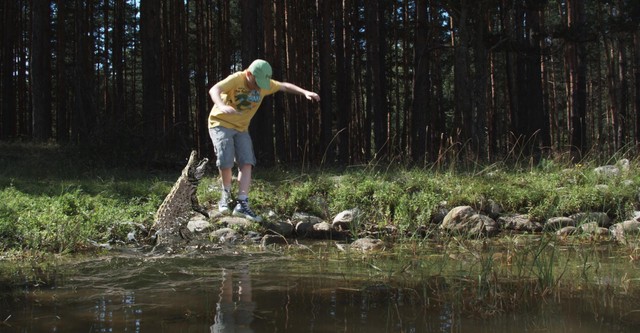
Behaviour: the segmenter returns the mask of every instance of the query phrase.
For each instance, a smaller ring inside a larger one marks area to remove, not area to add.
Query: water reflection
[[[637,326],[619,324],[592,314],[596,312],[590,304],[599,300],[582,298],[534,302],[530,308],[520,308],[513,312],[498,313],[488,318],[473,317],[461,312],[462,304],[442,299],[434,288],[464,289],[464,284],[454,284],[441,277],[436,279],[425,275],[417,283],[396,281],[383,283],[344,265],[344,262],[291,260],[279,257],[237,255],[195,258],[144,258],[136,257],[97,259],[60,267],[44,276],[8,285],[0,275],[0,332],[273,332],[511,332],[538,331],[561,332],[637,332]],[[636,296],[615,307],[628,309],[624,313],[636,314],[640,305]]]
[[[215,322],[210,329],[212,333],[235,332],[254,332],[250,327],[253,320],[253,315],[256,305],[252,298],[252,286],[248,268],[246,266],[237,270],[223,268],[218,302],[216,308]]]

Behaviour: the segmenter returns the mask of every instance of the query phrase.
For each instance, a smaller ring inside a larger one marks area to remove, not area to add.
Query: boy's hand
[[[222,114],[238,114],[241,113],[236,110],[236,109],[229,105],[219,105],[218,108]]]
[[[320,99],[319,95],[314,92],[306,91],[304,95],[308,100],[312,100],[317,102],[321,100]]]

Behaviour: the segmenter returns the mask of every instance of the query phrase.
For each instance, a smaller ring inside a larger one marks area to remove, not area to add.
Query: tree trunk
[[[296,35],[300,33],[301,28],[294,30],[291,26],[298,26],[302,14],[293,5],[290,0],[285,0],[285,26],[286,32],[285,36],[286,40],[286,60],[285,67],[287,70],[286,79],[290,81],[297,82],[296,74],[298,65],[298,55],[301,50],[298,50],[295,41],[299,40]],[[304,122],[302,110],[297,110],[293,107],[295,96],[285,96],[287,108],[287,113],[289,117],[288,128],[288,141],[289,161],[299,162],[305,148],[303,139],[304,135],[304,128],[299,124]]]
[[[257,120],[261,126],[256,126],[256,132],[258,136],[258,140],[261,141],[259,147],[261,155],[261,163],[265,165],[272,165],[276,162],[275,153],[273,128],[274,126],[275,112],[280,110],[274,110],[273,96],[264,100],[261,106],[262,109],[258,116]],[[279,59],[274,56],[274,32],[273,5],[269,2],[262,2],[258,9],[260,20],[263,24],[263,35],[262,39],[264,47],[263,57],[268,57],[272,68]]]
[[[613,128],[611,140],[614,147],[614,152],[624,147],[627,141],[627,123],[628,105],[629,101],[627,92],[629,88],[625,76],[627,71],[626,40],[618,33],[611,36],[604,36],[605,57],[607,61],[607,81],[608,85],[610,110]],[[616,19],[620,19],[617,8],[612,8],[610,15]]]
[[[171,3],[170,19],[171,33],[173,37],[173,42],[170,50],[172,62],[169,67],[172,68],[172,82],[171,82],[173,97],[170,99],[173,101],[174,115],[169,131],[174,146],[173,151],[178,155],[182,155],[190,151],[194,144],[191,138],[191,120],[189,109],[190,90],[189,75],[189,36],[187,32],[187,13],[184,0],[173,0]],[[165,116],[170,119],[169,115]]]
[[[453,16],[455,30],[457,34],[454,39],[454,76],[455,88],[454,101],[455,105],[454,128],[461,130],[461,136],[460,141],[464,142],[472,137],[472,90],[473,86],[469,80],[471,76],[469,64],[470,31],[468,24],[468,18],[471,7],[469,0],[461,0],[459,9],[453,11],[458,13]]]
[[[331,40],[332,36],[331,25],[333,9],[332,6],[332,0],[320,0],[318,11],[319,15],[318,20],[319,30],[317,33],[320,46],[319,50],[320,64],[320,95],[321,99],[320,108],[321,117],[320,124],[320,147],[327,152],[323,157],[322,162],[333,163],[335,156],[335,150],[332,143],[333,121],[333,114],[331,68],[331,60],[332,56]]]
[[[540,152],[539,148],[549,146],[549,128],[547,112],[544,108],[542,90],[541,53],[539,37],[541,33],[540,20],[540,13],[543,3],[538,0],[534,1],[527,0],[525,8],[517,11],[523,15],[517,18],[518,25],[526,28],[517,33],[519,37],[519,44],[522,50],[517,57],[519,76],[517,80],[518,96],[518,111],[523,122],[520,127],[522,131],[517,135],[522,137],[526,145],[524,150],[527,155],[532,154],[538,156]]]
[[[31,57],[30,61],[31,67],[32,117],[33,135],[34,139],[41,141],[45,141],[52,137],[52,124],[51,63],[52,46],[51,45],[51,18],[50,3],[47,1],[34,1],[32,11],[32,38]]]
[[[69,102],[68,75],[69,67],[66,60],[69,55],[67,51],[67,30],[69,15],[69,2],[66,0],[57,0],[57,23],[56,27],[57,35],[56,74],[56,140],[59,142],[67,142],[69,139],[69,131],[70,127],[69,118]]]
[[[341,98],[336,99],[336,107],[337,129],[336,138],[338,142],[337,154],[339,163],[346,164],[351,160],[350,147],[350,133],[349,129],[350,109],[350,99],[351,94],[349,80],[351,74],[349,71],[349,63],[350,59],[347,55],[347,49],[351,43],[345,41],[350,40],[348,17],[348,5],[343,7],[343,1],[337,1],[335,12],[338,14],[334,17],[336,72],[342,75],[336,75],[335,81],[336,87],[336,91],[341,94]]]
[[[74,91],[73,95],[75,99],[72,117],[72,126],[71,130],[74,141],[79,142],[86,142],[91,139],[95,129],[96,115],[96,97],[94,67],[94,44],[90,37],[92,33],[92,22],[94,10],[94,2],[91,0],[88,1],[76,0],[75,23],[75,33],[76,43],[74,72],[75,78]]]
[[[571,147],[573,160],[577,162],[582,158],[589,148],[587,142],[586,131],[586,48],[583,41],[585,40],[585,6],[583,0],[567,0],[567,12],[568,20],[567,24],[570,31],[575,31],[575,37],[567,42],[567,63],[569,74],[569,83],[570,87],[569,91],[571,132]]]
[[[640,30],[636,30],[633,35],[633,48],[635,57],[634,58],[634,67],[635,97],[634,104],[636,121],[635,138],[635,144],[637,148],[640,144]]]
[[[195,69],[194,76],[195,98],[195,118],[192,125],[194,128],[194,136],[196,139],[196,144],[197,150],[201,156],[207,156],[210,147],[208,138],[207,119],[209,111],[208,102],[209,98],[206,80],[207,70],[207,62],[206,58],[207,46],[207,39],[210,29],[207,18],[210,14],[209,9],[203,0],[195,0],[194,3],[195,10],[192,14],[196,23],[196,28],[192,32],[195,36]]]
[[[98,29],[100,36],[98,38],[104,39],[103,40],[102,54],[100,59],[102,62],[100,65],[101,71],[97,71],[99,86],[101,90],[99,93],[99,99],[102,103],[98,108],[100,113],[104,115],[106,119],[107,131],[113,131],[111,122],[113,121],[113,107],[111,102],[112,98],[111,81],[111,67],[110,54],[112,54],[111,46],[112,42],[111,25],[110,26],[111,20],[110,16],[111,8],[109,1],[106,1],[102,6],[102,28]],[[99,78],[101,74],[103,78]]]
[[[433,112],[433,110],[429,110],[429,98],[431,94],[430,87],[428,48],[428,35],[427,0],[418,0],[416,6],[416,27],[413,64],[414,62],[413,91],[411,110],[411,157],[416,162],[426,162],[427,130],[427,112]]]
[[[147,153],[153,156],[155,153],[156,146],[159,141],[158,135],[159,131],[162,127],[162,118],[164,110],[162,87],[163,77],[162,73],[161,44],[161,3],[156,0],[141,0],[140,6],[141,24],[142,70],[142,83],[143,93],[142,97],[143,139],[148,145],[149,149]]]
[[[272,65],[274,71],[273,75],[279,78],[282,78],[282,64],[286,64],[283,59],[286,59],[285,18],[286,13],[284,0],[276,0],[273,2],[274,20],[274,48],[273,53],[275,61]],[[288,160],[286,120],[286,114],[285,99],[283,94],[275,94],[274,99],[275,108],[274,112],[275,142],[275,157],[277,161],[282,162]]]
[[[474,32],[474,36],[472,42],[474,61],[472,100],[471,101],[471,139],[473,151],[478,161],[485,162],[489,160],[487,144],[487,92],[489,72],[488,52],[486,42],[488,33],[487,28],[489,25],[487,13],[488,9],[484,6],[482,2],[477,2],[474,7],[476,14],[473,26]]]
[[[0,117],[0,139],[8,139],[17,137],[17,109],[16,96],[17,92],[14,74],[15,72],[16,44],[19,30],[18,19],[18,9],[15,1],[2,1],[0,4],[2,15],[2,28],[0,46],[0,88],[1,92]]]
[[[388,113],[386,85],[385,78],[385,53],[384,46],[385,40],[383,31],[385,31],[384,12],[382,5],[377,1],[367,1],[365,4],[365,27],[367,59],[367,69],[370,80],[368,86],[368,98],[370,105],[370,109],[373,114],[375,153],[378,157],[387,157],[389,150],[389,130],[387,120]]]
[[[113,92],[113,98],[111,115],[116,128],[123,128],[125,124],[124,122],[126,110],[126,95],[124,85],[124,53],[125,47],[124,43],[125,37],[125,16],[126,0],[115,0],[114,5],[114,18],[112,52],[113,72],[114,77],[112,90]]]

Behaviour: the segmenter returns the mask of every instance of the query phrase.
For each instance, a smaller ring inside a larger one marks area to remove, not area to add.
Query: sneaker
[[[218,203],[218,209],[220,213],[224,215],[228,215],[230,212],[229,203],[230,199],[230,195],[228,192],[224,191]]]
[[[248,199],[246,200],[238,200],[238,202],[233,211],[232,215],[235,216],[242,217],[251,221],[260,223],[261,221],[262,223],[262,218],[253,212],[249,206]]]

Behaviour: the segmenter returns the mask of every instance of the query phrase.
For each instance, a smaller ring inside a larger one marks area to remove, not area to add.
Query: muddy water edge
[[[606,243],[565,244],[561,240],[535,236],[506,237],[489,244],[483,241],[450,239],[446,241],[409,240],[377,252],[361,253],[330,240],[266,248],[242,245],[189,251],[178,255],[156,255],[129,248],[116,249],[106,253],[16,260],[15,256],[0,259],[0,332],[314,332],[524,332],[537,331],[560,332],[637,332],[640,327],[640,271],[635,248]]]

